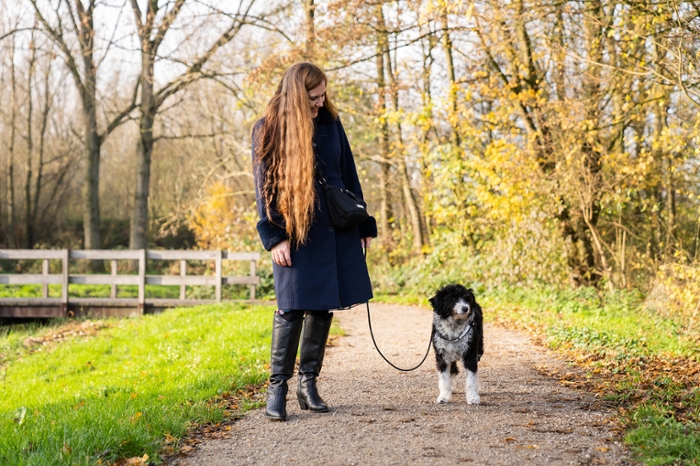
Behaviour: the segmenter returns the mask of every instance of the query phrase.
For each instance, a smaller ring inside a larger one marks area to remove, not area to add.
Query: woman
[[[359,226],[347,231],[337,231],[331,223],[320,178],[332,185],[346,188],[362,199],[362,192],[350,147],[336,109],[326,95],[327,79],[323,71],[313,64],[301,62],[286,70],[275,94],[267,105],[263,118],[254,125],[252,138],[257,207],[260,217],[257,227],[263,245],[272,255],[275,290],[279,309],[274,316],[272,336],[271,371],[265,416],[274,420],[286,420],[287,381],[292,377],[298,347],[301,343],[297,397],[301,408],[316,412],[328,412],[328,406],[318,394],[316,381],[322,366],[326,343],[333,315],[330,310],[347,308],[372,299],[371,285],[362,251],[377,234],[376,222],[372,216]]]

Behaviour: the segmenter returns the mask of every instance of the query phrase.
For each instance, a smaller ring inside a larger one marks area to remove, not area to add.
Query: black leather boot
[[[297,397],[302,410],[308,409],[314,412],[328,412],[328,406],[319,395],[316,386],[316,380],[321,370],[324,357],[326,344],[332,320],[333,314],[317,313],[310,312],[306,314],[302,338],[299,371],[299,383],[297,391]]]
[[[295,361],[302,327],[303,319],[299,319],[289,322],[276,313],[274,317],[272,336],[270,374],[265,415],[272,420],[284,421],[287,417],[286,408],[286,397],[288,390],[287,382],[293,375]]]

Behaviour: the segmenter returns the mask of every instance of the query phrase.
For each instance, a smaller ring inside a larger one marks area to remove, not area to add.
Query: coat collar
[[[332,115],[325,107],[320,107],[322,108],[319,108],[318,116],[314,119],[317,124],[324,124],[333,123],[334,119]]]

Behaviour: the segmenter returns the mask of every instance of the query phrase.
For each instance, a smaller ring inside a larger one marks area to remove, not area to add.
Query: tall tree
[[[185,71],[156,90],[155,69],[159,50],[167,33],[178,18],[187,0],[175,0],[169,10],[170,1],[165,3],[165,11],[160,18],[161,7],[158,0],[149,0],[144,11],[136,0],[130,0],[139,37],[141,59],[139,117],[139,139],[137,149],[137,179],[131,221],[129,245],[131,249],[146,249],[149,220],[148,201],[150,189],[151,163],[154,144],[157,139],[154,135],[154,126],[157,114],[168,98],[179,92],[195,81],[206,75],[210,77],[216,76],[216,71],[205,73],[204,66],[220,48],[232,40],[247,22],[250,10],[256,0],[241,1],[235,14],[229,16],[229,23],[225,29],[213,42],[203,54],[193,59]]]
[[[379,144],[379,183],[380,201],[379,230],[381,242],[385,247],[390,248],[393,243],[391,224],[394,215],[393,210],[390,183],[390,176],[391,165],[390,161],[389,130],[387,118],[386,90],[386,54],[389,46],[388,41],[388,33],[385,22],[382,2],[375,5],[375,12],[377,24],[376,31],[376,70],[377,102],[377,117],[379,124],[379,130],[377,136]]]
[[[445,56],[445,63],[449,85],[448,94],[449,107],[448,112],[449,123],[452,128],[451,137],[451,141],[457,149],[461,144],[461,139],[459,134],[457,118],[458,118],[457,107],[457,97],[458,87],[456,81],[456,73],[454,63],[452,37],[451,39],[448,12],[448,4],[443,4],[440,9],[440,19],[442,27],[442,43]]]
[[[405,147],[403,139],[401,120],[396,117],[396,159],[395,157],[405,208],[409,217],[412,235],[413,252],[420,255],[424,242],[423,233],[421,226],[421,218],[420,207],[416,200],[410,181],[406,160]],[[392,102],[393,108],[398,116],[401,110],[399,99],[399,84],[397,76],[398,71],[394,69],[392,62],[392,55],[388,46],[384,51],[386,57],[385,64],[386,71],[390,81],[389,92]],[[385,45],[388,45],[388,40]]]
[[[122,110],[112,117],[105,127],[100,131],[98,120],[97,78],[98,68],[103,61],[98,62],[95,58],[96,46],[95,41],[97,32],[94,27],[97,0],[78,0],[59,2],[55,8],[41,7],[39,0],[30,0],[45,33],[53,40],[63,56],[66,65],[72,77],[80,98],[83,123],[83,147],[85,166],[85,178],[83,193],[84,248],[89,249],[97,249],[101,248],[99,187],[100,177],[100,153],[102,144],[107,136],[123,123],[135,107],[135,95],[139,85],[137,81],[133,100],[123,106]],[[77,51],[69,45],[71,38],[78,43]],[[93,260],[93,266],[100,266]]]
[[[29,46],[30,52],[28,65],[27,86],[26,134],[26,139],[27,147],[25,177],[24,190],[24,248],[28,249],[32,248],[34,241],[34,228],[32,210],[33,205],[32,196],[34,141],[32,129],[33,125],[33,82],[37,59],[37,50],[35,38],[35,31],[32,29]]]
[[[10,139],[8,148],[6,197],[7,203],[7,231],[8,245],[11,249],[17,247],[16,234],[15,192],[14,182],[15,156],[16,123],[17,107],[17,91],[15,61],[16,43],[13,35],[11,43],[10,66],[11,93],[10,102]]]

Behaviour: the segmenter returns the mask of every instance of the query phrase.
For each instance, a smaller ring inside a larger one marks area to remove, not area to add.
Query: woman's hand
[[[272,257],[273,261],[277,264],[281,266],[292,266],[290,251],[290,245],[289,240],[284,240],[276,245],[271,249]]]
[[[364,248],[369,248],[373,238],[371,237],[366,237],[361,239],[361,243]]]

